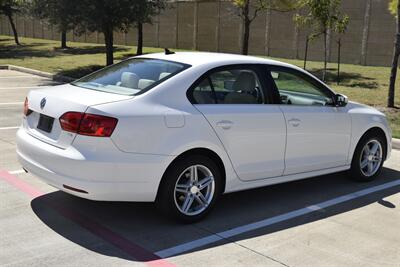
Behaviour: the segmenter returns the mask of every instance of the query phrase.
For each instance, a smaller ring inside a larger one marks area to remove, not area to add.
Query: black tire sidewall
[[[185,223],[190,223],[195,222],[203,218],[210,212],[219,196],[222,192],[222,182],[221,171],[215,162],[208,157],[201,155],[193,155],[181,159],[173,163],[167,170],[164,175],[159,189],[159,193],[157,197],[157,205],[164,214]],[[178,179],[184,170],[193,165],[204,165],[212,172],[215,183],[215,190],[213,198],[209,205],[202,213],[191,216],[186,215],[180,212],[175,203],[174,194],[175,186]]]
[[[361,139],[357,146],[352,160],[351,171],[352,178],[355,180],[360,181],[366,182],[374,180],[381,172],[385,157],[386,154],[386,150],[385,143],[381,136],[372,134],[368,134]],[[362,173],[361,168],[359,163],[360,161],[362,151],[365,145],[371,141],[374,140],[378,141],[381,144],[383,157],[378,170],[374,175],[370,176],[366,176]]]

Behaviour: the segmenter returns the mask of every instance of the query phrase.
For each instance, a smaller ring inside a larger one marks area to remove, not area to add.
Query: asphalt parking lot
[[[191,225],[181,225],[162,217],[151,203],[117,203],[95,202],[70,196],[47,185],[28,173],[23,172],[17,161],[15,150],[15,135],[21,119],[23,102],[28,91],[56,83],[51,80],[32,75],[6,70],[0,70],[0,266],[111,266],[115,265],[186,266],[390,266],[400,266],[400,151],[394,150],[379,179],[370,183],[357,183],[350,180],[346,173],[325,176],[223,196],[214,211],[204,221]]]

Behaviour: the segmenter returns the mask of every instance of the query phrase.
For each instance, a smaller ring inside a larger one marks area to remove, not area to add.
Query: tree
[[[165,8],[166,2],[166,0],[141,0],[137,1],[134,2],[137,6],[136,27],[138,30],[137,51],[136,54],[140,56],[143,52],[143,24],[146,23],[152,23],[152,19],[155,15],[159,14],[160,11]]]
[[[395,42],[393,55],[391,71],[389,87],[388,98],[387,106],[390,107],[394,107],[395,105],[394,101],[395,97],[395,85],[397,73],[398,64],[400,52],[400,1],[396,0],[391,0],[390,4],[389,5],[389,10],[390,10],[392,14],[396,16],[396,23],[397,25]]]
[[[272,10],[282,12],[286,12],[294,10],[297,6],[298,1],[292,0],[238,0],[233,0],[233,4],[237,9],[237,14],[242,20],[243,25],[242,48],[242,54],[247,56],[248,52],[250,32],[250,28],[251,24],[260,12],[267,10]]]
[[[49,24],[53,25],[57,27],[61,34],[61,48],[67,48],[67,40],[66,36],[68,31],[73,30],[79,22],[78,15],[77,17],[78,12],[77,8],[79,1],[77,0],[32,0],[30,3],[30,10],[32,14],[40,19],[48,20]]]
[[[328,44],[328,40],[327,36],[329,31],[334,32],[341,33],[345,33],[350,18],[346,15],[342,15],[340,10],[341,0],[300,0],[299,3],[301,7],[305,8],[306,14],[302,15],[300,14],[296,14],[294,20],[298,26],[306,26],[310,27],[312,32],[307,38],[310,40],[312,40],[322,35],[324,39],[324,66],[322,79],[325,81],[326,77],[328,54],[327,48]]]
[[[77,11],[80,23],[79,27],[83,27],[85,29],[94,32],[103,32],[106,50],[106,64],[109,65],[113,64],[114,40],[114,31],[122,31],[126,32],[136,21],[138,14],[138,5],[139,1],[125,0],[81,0],[77,6]]]
[[[14,22],[13,17],[16,13],[20,12],[20,8],[22,4],[22,1],[16,0],[0,0],[0,14],[1,14],[5,15],[8,19],[10,23],[13,33],[16,45],[20,45],[17,30]]]

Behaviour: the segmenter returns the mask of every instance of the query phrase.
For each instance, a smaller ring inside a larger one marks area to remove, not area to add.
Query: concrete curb
[[[392,141],[392,148],[395,149],[400,150],[400,139],[393,138]]]
[[[35,75],[51,79],[55,81],[64,82],[71,82],[76,80],[70,77],[59,75],[41,71],[36,70],[28,68],[18,66],[10,65],[0,65],[0,69],[4,69],[13,70],[21,72]]]

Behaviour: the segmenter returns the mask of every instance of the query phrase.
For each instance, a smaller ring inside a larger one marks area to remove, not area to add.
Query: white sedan
[[[384,161],[389,157],[391,149],[391,131],[384,115],[371,107],[347,101],[345,96],[335,93],[325,84],[310,74],[297,67],[276,61],[253,57],[213,53],[167,52],[135,57],[96,72],[72,83],[29,92],[25,102],[23,123],[17,134],[17,153],[23,168],[60,190],[84,198],[103,201],[134,201],[155,202],[167,214],[187,222],[199,220],[209,212],[221,194],[348,170],[353,178],[362,181],[372,180],[379,175]]]

